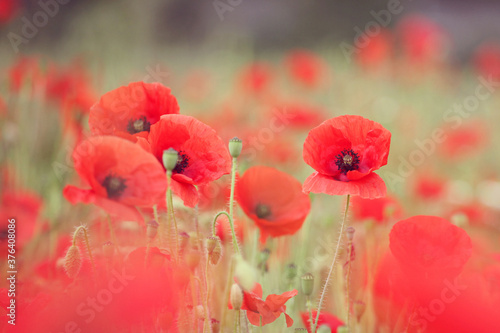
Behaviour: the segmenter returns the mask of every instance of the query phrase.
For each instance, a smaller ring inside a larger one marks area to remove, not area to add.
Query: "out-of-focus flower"
[[[143,221],[135,206],[153,206],[162,198],[166,188],[166,179],[164,171],[161,165],[155,157],[137,145],[127,140],[118,137],[108,136],[96,136],[84,141],[76,147],[73,153],[74,166],[81,179],[90,185],[91,189],[82,189],[69,185],[65,187],[63,193],[67,200],[74,204],[79,202],[96,204],[111,214],[138,221]]]
[[[42,76],[39,64],[39,58],[32,56],[34,57],[22,57],[18,58],[16,62],[10,67],[8,73],[10,81],[10,91],[14,93],[19,93],[21,89],[26,82],[30,80],[32,90],[35,90],[42,82]]]
[[[365,220],[370,219],[375,221],[378,223],[386,223],[389,217],[397,219],[401,218],[402,212],[402,207],[396,198],[388,196],[382,198],[372,199],[366,199],[356,196],[352,198],[352,210],[355,220]]]
[[[260,230],[260,238],[263,243],[268,236],[275,237],[293,234],[298,231],[301,227],[310,210],[310,201],[308,196],[303,193],[300,182],[291,176],[276,169],[269,167],[257,166],[248,169],[238,182],[236,190],[236,197],[239,204],[247,216],[252,219]]]
[[[305,50],[294,50],[287,55],[285,62],[290,75],[294,80],[303,85],[311,88],[315,88],[324,80],[324,76],[328,69],[324,61],[319,56],[312,52]]]
[[[436,200],[443,197],[445,193],[447,186],[447,180],[438,176],[427,173],[417,175],[413,187],[413,191],[415,196],[423,200]]]
[[[1,26],[7,23],[14,17],[20,6],[20,1],[18,0],[0,0],[0,26]]]
[[[199,195],[195,186],[207,184],[218,179],[223,175],[230,173],[231,161],[227,146],[212,128],[190,116],[169,114],[162,116],[156,124],[152,125],[148,140],[151,145],[151,152],[161,162],[164,150],[171,148],[175,149],[180,156],[172,175],[172,190],[183,200],[185,205],[193,207],[198,203]]]
[[[404,272],[414,279],[422,278],[429,279],[442,279],[446,277],[451,278],[459,274],[470,257],[472,252],[471,239],[464,230],[452,224],[443,218],[432,216],[415,216],[408,219],[400,221],[394,225],[390,233],[390,248],[392,253],[400,264]]]
[[[473,56],[473,64],[477,72],[482,76],[486,78],[490,77],[497,80],[500,78],[500,44],[493,42],[488,42],[480,45],[475,52]]]
[[[485,123],[479,121],[469,121],[456,128],[444,128],[444,135],[446,139],[439,147],[441,152],[447,159],[456,160],[467,158],[479,154],[487,145],[489,140],[488,136],[489,130]]]
[[[337,333],[337,328],[345,324],[335,316],[329,313],[325,312],[321,312],[318,319],[317,328],[321,326],[327,326],[331,329],[331,333]],[[302,312],[300,315],[305,326],[308,332],[311,333],[312,330],[308,312]],[[312,311],[312,318],[315,319],[317,315],[317,311]]]
[[[285,304],[288,300],[297,295],[297,290],[288,291],[280,295],[272,294],[267,296],[265,302],[262,298],[263,293],[261,284],[256,283],[254,287],[251,291],[243,291],[243,303],[241,307],[242,310],[246,310],[248,320],[253,325],[258,326],[262,323],[262,326],[272,323],[283,313],[286,318],[287,327],[291,327],[293,324],[293,319],[285,312],[286,308]],[[232,305],[230,303],[228,308],[232,309]]]
[[[258,63],[254,63],[243,69],[240,75],[240,79],[241,85],[245,92],[256,94],[264,93],[269,87],[273,79],[273,74],[271,68],[271,66],[266,63],[260,62]]]
[[[393,45],[392,36],[390,32],[386,30],[383,30],[378,34],[369,38],[367,44],[362,47],[358,48],[359,52],[356,54],[356,60],[359,65],[363,68],[369,70],[374,70],[378,68],[389,60],[392,55],[392,49]]]
[[[432,63],[442,58],[446,51],[447,39],[442,27],[433,21],[425,17],[418,15],[412,15],[404,18],[399,22],[398,31],[400,34],[403,53],[407,60],[414,64],[419,64],[417,65]]]
[[[89,118],[89,125],[93,135],[118,135],[126,138],[129,136],[135,135],[147,138],[151,126],[158,122],[161,116],[167,114],[179,114],[179,106],[175,97],[171,94],[171,90],[159,83],[132,82],[127,86],[123,86],[113,90],[103,95],[99,101],[91,108]]]
[[[364,198],[376,198],[386,196],[386,187],[384,182],[374,171],[387,163],[390,145],[391,133],[379,124],[360,116],[346,115],[329,119],[310,131],[304,143],[303,154],[304,161],[316,170],[304,183],[303,188],[304,192],[323,193],[331,195],[358,195]]]

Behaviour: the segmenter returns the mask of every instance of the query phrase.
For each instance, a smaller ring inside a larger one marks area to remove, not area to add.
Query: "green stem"
[[[233,246],[235,250],[239,255],[241,253],[240,252],[237,241],[234,228],[234,198],[235,186],[236,178],[237,162],[237,158],[233,156],[232,163],[231,180],[231,184],[229,208],[229,221],[231,229],[232,235]]]
[[[350,287],[351,262],[352,242],[353,241],[349,241],[348,244],[348,264],[346,280],[346,294],[347,314],[346,325],[348,329],[348,333],[350,330],[350,297],[349,293]]]
[[[116,237],[113,226],[112,227],[111,218],[109,214],[107,216],[107,221],[110,232],[110,234],[112,241],[114,245],[114,246],[118,246],[117,240]]]
[[[239,247],[234,228],[230,214],[224,211],[219,212],[215,215],[212,225],[212,234],[215,238],[216,234],[216,226],[217,218],[221,215],[225,215],[227,216],[230,223],[232,236],[233,250],[238,254],[240,254],[240,250]]]
[[[209,257],[207,252],[207,254],[205,276],[206,291],[205,304],[205,318],[203,332],[206,333],[204,332],[209,332],[211,333],[210,316],[209,309],[209,301],[208,303],[209,297],[209,293],[210,293],[208,273],[209,271]],[[206,331],[206,327],[207,328],[209,329]]]
[[[259,316],[259,332],[262,333],[262,316]]]
[[[346,222],[349,205],[350,200],[350,196],[348,193],[347,198],[346,206],[342,222],[340,227],[340,231],[334,255],[333,261],[326,279],[321,295],[320,299],[318,304],[317,313],[313,327],[312,332],[316,332],[317,325],[323,303],[332,273],[337,262],[337,258],[339,253],[340,246],[343,234],[344,234],[344,229]]]
[[[171,184],[171,177],[172,173],[171,171],[167,171],[167,186],[168,186],[166,198],[167,204],[167,214],[170,214],[174,223],[175,234],[174,237],[175,237],[176,259],[178,262],[179,258],[179,247],[178,232],[177,225],[174,212],[172,194],[171,187],[170,182]]]

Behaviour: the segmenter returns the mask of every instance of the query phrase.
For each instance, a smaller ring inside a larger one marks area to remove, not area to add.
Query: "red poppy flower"
[[[321,326],[326,326],[331,329],[331,333],[336,333],[338,328],[339,327],[345,324],[335,316],[329,313],[325,312],[321,312],[319,316],[318,322],[317,329]],[[308,332],[310,333],[312,330],[308,312],[302,312],[301,315],[302,320]],[[315,319],[318,311],[312,311],[312,318]]]
[[[468,158],[481,152],[487,145],[489,140],[488,136],[489,130],[488,126],[484,123],[477,120],[465,122],[460,127],[454,128],[449,127],[444,129],[444,135],[447,139],[439,146],[440,150],[447,159],[454,160]]]
[[[141,136],[146,138],[152,125],[159,121],[160,117],[165,114],[179,114],[179,107],[176,99],[171,93],[170,89],[158,83],[133,82],[128,85],[113,90],[103,95],[98,103],[97,103],[90,109],[89,122],[90,129],[94,135],[115,135],[118,133]]]
[[[356,59],[360,66],[366,69],[377,69],[381,65],[390,59],[392,51],[392,36],[389,31],[383,30],[378,34],[368,39],[368,43],[363,47],[359,47],[359,53],[357,53]]]
[[[472,252],[471,239],[464,230],[452,224],[443,218],[432,216],[415,216],[408,219],[400,221],[394,225],[390,233],[390,248],[393,255],[399,262],[403,270],[411,276],[420,278],[424,276],[431,279],[437,277],[453,277],[459,274],[465,264],[469,259]]]
[[[417,175],[413,188],[414,194],[419,198],[425,200],[435,200],[441,198],[445,193],[447,186],[447,182],[444,178],[434,175],[428,173],[426,174]]]
[[[272,323],[283,313],[286,318],[287,327],[291,327],[293,324],[293,319],[285,312],[286,308],[285,304],[288,300],[297,295],[297,290],[288,291],[280,295],[273,294],[267,295],[265,302],[262,298],[263,293],[261,284],[256,283],[252,291],[243,291],[243,303],[241,309],[246,311],[248,320],[252,325],[259,326],[262,317],[262,326]],[[229,303],[229,309],[232,309],[232,305]]]
[[[33,236],[36,225],[40,217],[40,214],[43,202],[39,195],[31,191],[11,190],[5,190],[0,197],[0,247],[6,254],[7,250],[8,230],[9,219],[15,219],[16,231],[16,245],[19,249],[29,242]]]
[[[13,17],[18,9],[20,5],[20,1],[16,0],[0,0],[0,26],[9,22]]]
[[[391,133],[376,122],[364,118],[360,116],[346,115],[329,119],[310,131],[304,143],[303,154],[304,161],[317,171],[304,181],[303,192],[324,193],[331,195],[358,195],[364,198],[376,198],[385,196],[386,188],[384,181],[374,171],[387,163],[390,145]]]
[[[272,80],[272,73],[271,68],[268,64],[264,63],[254,63],[247,67],[242,70],[241,76],[240,80],[243,88],[246,92],[259,94],[265,91],[269,86]]]
[[[264,242],[268,236],[275,237],[293,234],[298,231],[301,227],[310,210],[310,202],[309,197],[302,192],[300,182],[291,176],[274,168],[261,166],[249,168],[237,183],[236,192],[236,197],[239,204],[247,216],[251,218],[259,228],[261,232],[260,241]]]
[[[400,218],[402,213],[402,209],[400,204],[395,198],[387,196],[382,198],[372,199],[365,199],[357,196],[352,198],[352,211],[354,216],[356,220],[363,220],[370,219],[375,221],[378,223],[382,223],[387,222],[388,217],[390,216],[396,219]]]
[[[290,52],[285,61],[292,79],[293,77],[298,82],[309,87],[316,87],[320,83],[327,69],[326,63],[312,52],[305,50],[297,50]]]
[[[485,77],[491,77],[496,80],[500,78],[500,44],[492,42],[481,44],[476,51],[473,58],[473,62],[476,69],[479,74]]]
[[[78,202],[94,203],[104,209],[111,214],[134,220],[143,220],[134,206],[153,206],[164,195],[166,187],[166,179],[164,171],[161,165],[154,156],[147,152],[138,145],[121,138],[109,136],[92,137],[78,145],[73,152],[74,166],[80,177],[92,188],[88,189],[81,189],[74,186],[66,186],[63,192],[67,200],[74,204]]]
[[[162,161],[163,151],[170,148],[177,150],[179,154],[179,161],[172,174],[172,190],[183,200],[185,205],[193,208],[197,203],[200,197],[194,185],[202,185],[213,181],[230,172],[231,160],[227,146],[212,128],[192,117],[183,115],[163,115],[157,123],[152,126],[148,139],[151,145],[151,151],[158,160]]]
[[[28,79],[31,80],[32,90],[35,90],[35,85],[40,85],[42,82],[42,77],[39,64],[39,59],[35,57],[20,57],[9,69],[10,88],[11,92],[18,93],[21,89]]]

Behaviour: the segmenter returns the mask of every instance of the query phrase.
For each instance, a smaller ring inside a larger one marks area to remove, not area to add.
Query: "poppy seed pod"
[[[285,274],[288,280],[293,280],[297,275],[297,268],[295,264],[291,263],[287,265],[285,269]]]
[[[314,276],[310,273],[305,273],[301,278],[301,284],[303,293],[307,296],[309,296],[312,294],[314,286]]]
[[[230,295],[230,299],[233,309],[238,310],[240,310],[243,302],[243,292],[239,285],[235,283],[235,284],[232,285]]]
[[[169,149],[164,150],[162,156],[163,165],[167,171],[173,171],[175,168],[177,164],[179,156],[178,152],[174,149],[173,148],[169,148]]]
[[[67,274],[70,278],[75,278],[78,274],[81,268],[82,264],[82,260],[80,250],[77,246],[73,245],[68,249],[64,261],[64,268]]]
[[[230,154],[233,158],[237,158],[241,154],[242,148],[242,140],[236,137],[233,137],[229,142],[229,150]]]

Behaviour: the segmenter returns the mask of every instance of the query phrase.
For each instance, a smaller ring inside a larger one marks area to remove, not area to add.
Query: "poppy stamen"
[[[125,179],[121,177],[110,175],[108,175],[101,184],[106,188],[108,198],[113,199],[119,198],[123,193],[123,192],[126,188]]]
[[[188,155],[181,150],[181,151],[178,152],[178,158],[177,163],[174,169],[173,170],[174,173],[182,173],[189,165],[189,161],[190,159]]]
[[[255,209],[255,212],[258,218],[263,219],[264,219],[270,216],[271,214],[271,210],[269,206],[264,204],[258,204]]]
[[[144,131],[148,131],[149,133],[151,124],[144,115],[139,118],[137,119],[132,119],[128,122],[127,129],[128,133],[133,134],[138,133]]]
[[[348,171],[357,170],[358,168],[359,162],[360,162],[358,154],[356,153],[351,149],[349,150],[346,149],[336,156],[336,160],[335,164],[336,164],[341,173],[347,174]]]

